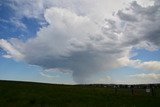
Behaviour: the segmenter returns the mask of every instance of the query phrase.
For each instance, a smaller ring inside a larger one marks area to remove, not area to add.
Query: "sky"
[[[160,83],[160,6],[160,0],[0,0],[0,80],[28,81],[61,84],[110,84],[133,84],[156,83]]]

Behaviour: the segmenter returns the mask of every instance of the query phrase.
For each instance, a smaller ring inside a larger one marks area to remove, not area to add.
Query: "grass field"
[[[122,88],[118,88],[117,93],[115,93],[115,89],[111,87],[102,87],[83,85],[61,85],[43,84],[37,83],[21,82],[1,81],[0,82],[0,107],[160,107],[160,89],[158,88],[155,89],[156,95],[154,96],[145,92],[145,89],[135,89],[135,94],[133,95],[132,96],[131,89]]]

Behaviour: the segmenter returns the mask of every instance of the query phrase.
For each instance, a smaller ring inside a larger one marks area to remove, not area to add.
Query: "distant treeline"
[[[139,88],[143,89],[150,88],[160,88],[160,83],[156,83],[158,84],[128,84],[130,85],[122,84],[80,84],[78,85],[87,86],[85,85],[90,86],[100,87],[104,87],[117,88]]]

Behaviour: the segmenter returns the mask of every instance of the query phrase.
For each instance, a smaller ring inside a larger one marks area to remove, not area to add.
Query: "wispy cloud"
[[[13,25],[16,29],[20,29],[24,31],[26,31],[27,27],[22,21],[16,18],[12,17],[11,19],[7,20],[0,18],[0,22],[5,23],[8,25]]]
[[[10,24],[11,22],[15,27],[20,29],[25,30],[27,29],[27,27],[24,23],[19,20],[15,18],[13,18],[10,20]]]
[[[4,19],[0,18],[0,22],[9,23],[9,21]]]
[[[129,75],[132,77],[142,78],[147,79],[145,78],[156,79],[160,79],[160,74],[153,73],[149,73],[147,74],[143,73],[141,74]]]
[[[1,39],[0,40],[0,47],[4,49],[7,53],[8,54],[3,56],[6,58],[11,58],[19,60],[22,60],[24,56],[22,56],[24,55],[20,53],[15,47],[5,40]]]
[[[57,78],[60,76],[57,75],[53,75],[47,74],[44,72],[40,72],[40,76],[41,75],[48,78],[54,78],[52,79]]]

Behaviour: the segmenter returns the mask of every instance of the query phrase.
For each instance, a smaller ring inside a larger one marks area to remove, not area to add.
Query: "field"
[[[46,84],[39,83],[23,82],[4,81],[0,81],[0,107],[160,107],[160,88],[156,88],[154,89],[155,93],[154,97],[151,93],[146,93],[144,88],[137,89],[139,88],[134,89],[134,93],[133,95],[130,88],[117,88],[117,93],[114,88],[110,86],[104,87],[105,86],[87,85],[66,85]]]

